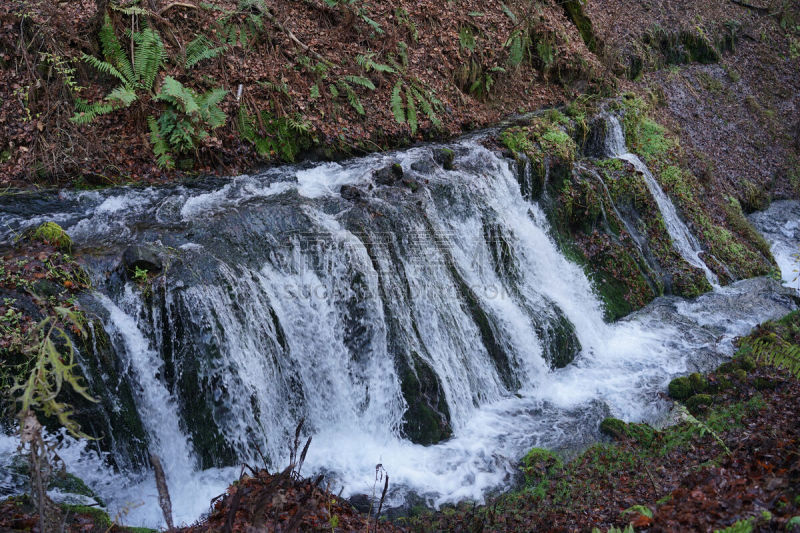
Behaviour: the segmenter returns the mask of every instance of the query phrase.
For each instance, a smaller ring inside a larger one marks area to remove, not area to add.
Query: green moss
[[[597,42],[595,36],[591,19],[585,13],[583,9],[583,2],[578,0],[567,0],[563,5],[566,14],[575,25],[588,49],[592,52],[597,52]]]
[[[402,362],[401,390],[408,407],[403,417],[403,431],[412,442],[425,445],[435,444],[449,437],[451,433],[449,422],[449,411],[442,387],[434,371],[416,352],[412,352],[407,361]]]
[[[83,480],[72,474],[64,473],[55,476],[51,482],[49,488],[52,489],[58,489],[67,493],[81,495],[93,498],[100,503],[102,503],[94,492],[87,486]]]
[[[696,412],[705,409],[713,403],[713,399],[711,395],[707,394],[696,394],[685,400],[685,404],[688,409],[692,412]]]
[[[31,239],[55,246],[63,250],[68,251],[71,249],[72,241],[68,234],[57,224],[53,222],[46,222],[35,229],[31,235]]]
[[[560,457],[551,451],[540,448],[533,448],[521,459],[521,468],[525,477],[526,484],[531,485],[539,482],[564,467],[563,462]]]
[[[61,507],[64,511],[72,515],[78,515],[90,518],[96,527],[105,528],[109,528],[112,526],[112,522],[107,513],[100,508],[82,505],[76,505],[62,504]]]
[[[698,373],[693,373],[689,375],[689,380],[693,390],[697,393],[701,393],[707,390],[708,386],[708,382],[704,376]]]
[[[632,439],[642,446],[649,447],[654,441],[657,431],[650,426],[646,424],[625,423],[624,421],[614,418],[605,418],[600,425],[600,431],[605,434],[619,439],[624,438],[628,438]]]
[[[668,392],[670,397],[676,400],[684,400],[690,397],[694,392],[690,381],[688,377],[679,377],[674,379],[669,383]]]
[[[501,142],[516,156],[520,154],[525,154],[534,150],[534,145],[528,136],[528,132],[525,128],[519,127],[513,127],[505,130],[501,133],[500,138]]]
[[[612,437],[619,437],[628,435],[626,430],[627,424],[623,421],[616,418],[605,418],[600,425],[600,432]]]

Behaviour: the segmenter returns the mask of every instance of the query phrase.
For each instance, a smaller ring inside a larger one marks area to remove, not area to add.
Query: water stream
[[[643,175],[647,186],[660,211],[674,247],[688,263],[702,270],[712,287],[719,288],[719,280],[702,259],[701,255],[704,251],[695,237],[680,217],[674,205],[643,161],[627,149],[623,129],[617,117],[607,114],[606,149],[608,155],[631,163],[637,171]]]
[[[16,232],[45,220],[57,220],[85,252],[97,292],[86,304],[95,308],[133,385],[134,399],[153,449],[166,465],[177,523],[191,523],[238,474],[242,460],[257,465],[265,455],[276,469],[286,464],[290,436],[301,417],[313,439],[304,472],[324,472],[344,494],[371,493],[376,463],[381,463],[391,477],[390,504],[400,505],[410,491],[434,505],[467,498],[478,499],[513,482],[516,462],[530,447],[577,448],[598,438],[598,421],[610,415],[629,420],[657,421],[669,407],[661,395],[674,375],[710,368],[732,352],[731,339],[765,320],[781,316],[796,306],[788,291],[769,278],[744,280],[689,301],[667,296],[615,324],[605,324],[600,303],[585,272],[562,255],[551,238],[544,213],[521,195],[514,165],[471,137],[453,144],[456,171],[447,171],[435,164],[432,145],[339,163],[282,167],[254,175],[193,185],[65,193],[55,197],[0,204],[0,241],[8,242]],[[72,470],[100,492],[115,517],[128,524],[158,526],[162,521],[151,472],[112,471],[104,456],[73,441],[62,454]],[[420,394],[448,424],[452,437],[430,447],[412,443],[406,412],[417,399],[403,392],[411,375],[428,384]],[[158,249],[166,262],[165,276],[148,291],[119,275],[118,256],[127,245],[145,243]],[[699,247],[651,175],[648,181],[680,253],[717,283],[699,256]],[[419,187],[377,185],[372,172],[396,162]],[[553,346],[566,346],[574,362],[553,371]],[[613,135],[611,153],[647,170]],[[341,195],[343,185],[359,187],[361,196]],[[10,447],[11,437],[0,437],[0,451]],[[13,483],[0,476],[0,491]]]

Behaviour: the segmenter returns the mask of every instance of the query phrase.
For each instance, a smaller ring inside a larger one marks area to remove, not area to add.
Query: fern
[[[370,90],[375,90],[375,86],[372,81],[365,77],[352,75],[342,76],[342,79],[347,82],[365,87]]]
[[[180,109],[185,113],[190,114],[198,111],[199,107],[194,94],[191,90],[185,87],[182,83],[168,75],[164,80],[160,91],[154,99],[160,101],[166,102]]]
[[[406,43],[402,41],[397,43],[398,52],[398,56],[400,57],[403,69],[407,69],[409,61],[408,58],[408,47]]]
[[[416,80],[407,83],[401,79],[396,82],[391,93],[390,106],[395,120],[401,124],[408,123],[412,135],[416,134],[418,127],[418,114],[417,105],[435,127],[441,127],[441,121],[438,117],[436,110],[442,106],[441,102],[436,98],[432,92],[425,89]],[[403,96],[405,96],[405,106],[403,102]]]
[[[679,404],[677,407],[683,419],[699,430],[701,438],[705,433],[709,433],[725,452],[732,458],[732,453],[720,436],[710,427],[706,424],[692,415],[685,406]]]
[[[115,66],[108,62],[100,60],[92,56],[83,53],[82,59],[91,66],[102,73],[114,76],[124,84],[131,87],[133,86],[134,78],[129,78],[119,71]]]
[[[310,96],[309,94],[310,99],[317,99],[321,97],[320,92],[318,84],[315,84],[311,86],[310,91]]]
[[[344,78],[339,80],[338,85],[344,92],[346,96],[348,101],[355,111],[360,115],[364,115],[365,111],[362,105],[358,96]]]
[[[401,93],[402,87],[402,80],[398,80],[392,91],[391,100],[391,108],[396,121],[402,125],[406,122]]]
[[[150,15],[149,11],[141,7],[133,5],[134,6],[121,7],[112,2],[110,7],[114,10],[122,13],[129,16],[135,15],[146,16]]]
[[[459,42],[462,49],[465,49],[471,52],[475,50],[477,46],[476,38],[471,28],[464,26],[459,29]]]
[[[413,91],[410,87],[406,87],[406,103],[407,121],[409,126],[411,130],[411,134],[414,135],[416,134],[418,127],[417,113],[415,100],[414,98]]]
[[[441,121],[436,114],[432,104],[429,100],[430,96],[425,95],[422,91],[414,87],[413,89],[416,99],[419,103],[425,115],[435,127],[441,127]]]
[[[186,56],[185,65],[188,70],[200,62],[209,59],[215,58],[225,51],[226,47],[222,46],[214,47],[212,42],[205,35],[199,35],[186,46]]]
[[[748,338],[742,345],[742,350],[746,353],[750,352],[757,361],[787,370],[800,379],[800,345],[791,343],[781,338],[774,333],[771,332],[766,335],[752,340]]]
[[[138,98],[135,92],[131,89],[124,86],[120,86],[111,91],[104,99],[112,103],[117,102],[123,107],[128,107]]]
[[[136,80],[133,68],[116,35],[109,15],[105,13],[104,22],[98,34],[100,41],[102,50],[107,63],[114,68],[105,70],[106,73],[113,74],[124,83],[129,84],[133,84]],[[104,71],[100,66],[89,61],[92,65],[99,70]],[[84,54],[84,59],[91,56]]]
[[[298,115],[294,117],[287,116],[283,117],[275,117],[272,113],[265,111],[260,113],[260,121],[266,131],[262,135],[256,127],[255,117],[249,113],[245,107],[241,106],[239,110],[237,125],[242,138],[253,144],[260,156],[271,157],[277,156],[281,159],[290,162],[295,159],[300,150],[310,145],[310,138],[309,134],[311,127],[310,123],[306,122]]]
[[[150,131],[150,141],[153,147],[153,151],[157,159],[157,163],[159,167],[169,169],[174,168],[174,162],[170,154],[170,148],[168,144],[161,135],[156,119],[150,115],[147,120]]]
[[[136,79],[144,90],[148,91],[152,90],[153,84],[156,76],[166,60],[166,56],[163,43],[158,33],[151,28],[147,28],[141,32],[135,32],[131,36],[132,41],[136,44],[134,58],[135,56],[135,71]]]
[[[373,60],[375,54],[371,52],[366,54],[357,55],[355,59],[356,64],[367,72],[374,71],[386,73],[396,73],[396,69],[389,65],[380,63]]]
[[[527,40],[527,35],[519,31],[515,31],[505,44],[509,49],[508,58],[508,62],[510,65],[515,67],[521,64],[524,58],[525,48],[525,43]]]
[[[73,435],[79,437],[90,438],[80,430],[79,424],[71,418],[74,413],[68,404],[56,401],[64,384],[68,384],[74,392],[89,401],[97,403],[96,399],[92,398],[76,372],[77,366],[74,358],[76,351],[71,338],[60,324],[66,324],[77,334],[85,337],[86,333],[81,316],[75,311],[62,307],[54,307],[55,314],[45,318],[33,327],[30,333],[30,341],[23,349],[26,355],[34,360],[34,365],[26,380],[13,386],[10,392],[15,395],[19,391],[20,414],[23,416],[33,410],[41,411],[46,417],[55,416],[61,425]]]

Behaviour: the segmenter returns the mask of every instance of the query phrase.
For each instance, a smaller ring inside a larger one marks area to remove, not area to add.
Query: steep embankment
[[[0,103],[0,173],[5,184],[88,186],[173,179],[187,172],[237,174],[260,164],[293,160],[309,149],[315,157],[359,154],[492,124],[507,114],[562,102],[567,94],[603,87],[610,79],[588,49],[561,3],[512,1],[400,2],[217,0],[210,2],[120,2],[104,0],[57,4],[47,1],[25,2],[14,0],[0,6],[0,66],[4,80]]]

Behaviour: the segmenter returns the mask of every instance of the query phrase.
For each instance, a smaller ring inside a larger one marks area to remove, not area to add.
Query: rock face
[[[122,255],[122,264],[128,273],[132,274],[137,268],[149,272],[160,272],[163,268],[163,263],[158,250],[154,247],[143,245],[134,245],[126,248]]]
[[[341,197],[347,200],[353,201],[361,199],[363,195],[362,191],[356,187],[348,185],[343,185],[340,190]]]
[[[393,185],[399,180],[403,178],[404,173],[402,167],[399,163],[393,163],[392,165],[381,168],[373,172],[373,176],[377,184],[382,185]]]
[[[453,150],[446,148],[442,148],[435,150],[433,156],[435,161],[440,165],[446,170],[454,170],[454,154]]]
[[[428,445],[437,443],[450,437],[452,430],[450,426],[450,415],[442,387],[435,372],[416,352],[412,352],[407,359],[399,362],[402,392],[408,406],[403,418],[403,433],[414,443]]]

